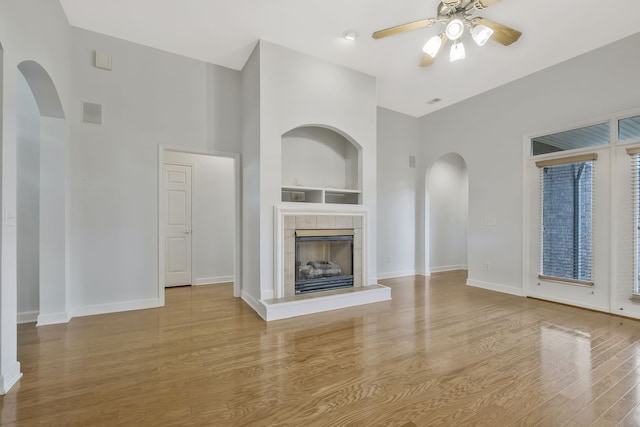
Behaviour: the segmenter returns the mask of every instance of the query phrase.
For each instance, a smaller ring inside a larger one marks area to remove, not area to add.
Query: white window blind
[[[640,208],[640,148],[631,148],[626,151],[630,155],[631,161],[631,201],[633,221],[633,229],[631,230],[633,238],[633,261],[632,294],[635,296],[640,296]]]
[[[595,153],[565,158],[535,162],[540,171],[540,196],[541,200],[540,225],[540,279],[593,286],[592,276],[593,254],[593,215],[594,193],[593,178],[596,157]]]

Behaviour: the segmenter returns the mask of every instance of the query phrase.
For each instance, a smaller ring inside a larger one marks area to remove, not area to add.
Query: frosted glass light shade
[[[451,20],[447,23],[445,32],[448,39],[454,41],[458,39],[463,35],[464,29],[464,24],[461,19],[456,18]]]
[[[494,30],[484,25],[479,24],[474,27],[471,31],[472,38],[478,46],[484,46],[490,38],[494,32]]]
[[[438,53],[442,46],[443,42],[443,34],[439,34],[441,35],[434,36],[427,41],[423,48],[424,52],[434,58]]]
[[[456,42],[452,45],[450,53],[450,62],[454,62],[455,61],[464,59],[466,56],[466,54],[464,46],[462,42]]]

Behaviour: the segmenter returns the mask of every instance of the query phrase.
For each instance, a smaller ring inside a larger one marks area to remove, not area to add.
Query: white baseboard
[[[31,323],[36,322],[38,317],[39,312],[37,311],[26,311],[28,312],[23,312],[17,313],[17,322],[18,324]]]
[[[405,271],[388,272],[384,273],[378,273],[378,277],[377,275],[378,280],[388,279],[395,278],[411,276],[415,276],[417,271],[413,270],[407,270]]]
[[[243,291],[241,296],[242,300],[246,302],[263,320],[267,320],[267,313],[265,305],[260,302],[247,293]]]
[[[567,300],[560,298],[549,297],[548,295],[541,295],[530,293],[528,293],[527,296],[533,298],[567,305],[575,307],[583,308],[596,311],[608,313],[620,314],[614,310],[611,310],[607,307],[596,306],[588,304],[578,303],[574,302],[576,301]],[[626,312],[624,315],[627,316]]]
[[[424,276],[426,277],[430,276],[430,273],[427,273],[426,270],[425,270],[419,269],[421,270],[416,270],[416,275]]]
[[[448,266],[432,267],[430,269],[431,274],[436,273],[445,272],[459,270],[467,270],[468,265],[464,265],[460,264],[461,265],[452,265]]]
[[[493,291],[514,295],[519,296],[525,296],[524,290],[521,288],[519,288],[486,282],[473,279],[467,279],[466,285],[470,286]]]
[[[118,303],[114,303],[93,305],[89,305],[82,307],[77,307],[72,310],[73,317],[86,316],[119,312],[145,309],[156,308],[162,306],[159,298],[155,298],[151,299],[128,301]]]
[[[196,286],[214,284],[218,284],[225,283],[234,282],[234,277],[232,276],[218,276],[214,277],[209,277],[199,278],[195,280],[194,285]]]
[[[37,322],[36,326],[43,326],[68,323],[72,317],[68,312],[62,312],[60,313],[54,313],[44,314],[40,313],[37,317]]]
[[[20,363],[15,360],[8,368],[4,370],[0,376],[0,395],[5,395],[16,382],[21,378],[22,374],[20,371]]]
[[[272,290],[262,290],[261,292],[261,296],[262,294],[261,300],[269,300],[274,298],[274,291]]]

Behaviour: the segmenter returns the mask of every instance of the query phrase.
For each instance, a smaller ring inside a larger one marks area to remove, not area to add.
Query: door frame
[[[163,210],[165,189],[163,177],[163,171],[165,160],[165,155],[167,151],[226,158],[232,159],[234,167],[235,218],[234,279],[233,293],[234,297],[240,297],[242,292],[242,279],[241,275],[242,267],[241,255],[242,251],[242,207],[241,203],[242,197],[241,190],[242,186],[241,177],[241,155],[237,153],[226,152],[220,151],[159,144],[158,149],[158,260],[158,298],[161,306],[165,306],[165,279],[164,275],[165,265],[165,239],[166,235],[164,225],[166,214]],[[192,197],[197,183],[192,182]],[[192,210],[192,217],[196,214]]]

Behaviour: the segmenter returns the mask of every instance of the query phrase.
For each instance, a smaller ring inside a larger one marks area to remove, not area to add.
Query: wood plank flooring
[[[2,426],[388,426],[560,426],[640,426],[640,321],[482,290],[465,286],[465,272],[435,274],[432,278],[412,277],[381,281],[392,288],[392,301],[268,323],[264,322],[240,300],[233,298],[231,285],[168,289],[164,308],[72,319],[69,324],[36,328],[33,324],[18,325],[19,357],[24,377],[6,396],[0,397]]]

